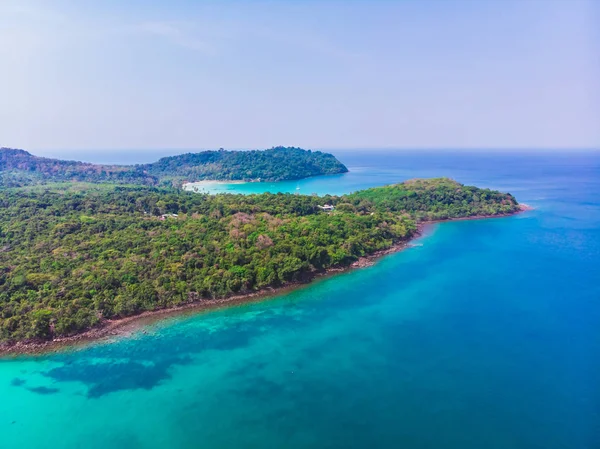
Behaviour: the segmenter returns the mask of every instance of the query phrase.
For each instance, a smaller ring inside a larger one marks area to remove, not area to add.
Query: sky
[[[52,150],[258,148],[286,145],[317,149],[340,148],[600,148],[600,0],[539,0],[257,1],[127,0],[0,0],[0,146],[23,148],[41,154]]]

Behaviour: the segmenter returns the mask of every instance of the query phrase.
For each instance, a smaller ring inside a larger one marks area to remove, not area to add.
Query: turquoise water
[[[351,167],[364,167],[335,179],[310,180],[312,190],[336,193],[418,176],[449,175],[463,182],[508,190],[537,209],[512,218],[436,224],[407,251],[383,258],[373,267],[338,275],[268,301],[163,321],[130,338],[57,355],[0,361],[0,448],[351,448],[600,448],[600,155],[483,155],[350,153],[339,157]]]

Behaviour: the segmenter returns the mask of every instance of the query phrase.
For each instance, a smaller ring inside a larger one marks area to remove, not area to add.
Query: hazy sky
[[[418,148],[425,147],[600,147],[600,0],[459,0],[210,2],[186,0],[0,0],[0,146],[22,147],[41,154],[47,149],[236,148],[263,148],[281,144],[313,148],[384,147]]]

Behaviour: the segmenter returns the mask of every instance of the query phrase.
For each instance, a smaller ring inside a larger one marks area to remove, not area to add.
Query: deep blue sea
[[[334,152],[352,170],[348,174],[266,186],[256,184],[219,187],[231,191],[283,190],[304,193],[340,193],[417,177],[450,176],[464,183],[507,191],[536,209],[510,218],[443,223],[431,228],[406,251],[385,257],[373,266],[323,279],[301,289],[265,301],[161,321],[128,338],[59,354],[0,361],[0,449],[213,448],[300,449],[406,448],[425,449],[600,449],[600,152],[547,153],[359,151]]]

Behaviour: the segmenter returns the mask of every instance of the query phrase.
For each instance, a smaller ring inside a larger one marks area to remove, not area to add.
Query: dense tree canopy
[[[175,305],[247,292],[300,280],[314,272],[337,266],[347,266],[362,256],[390,247],[393,243],[410,238],[416,232],[418,220],[487,214],[494,215],[516,212],[518,205],[511,195],[464,186],[447,179],[412,181],[400,185],[371,189],[340,197],[322,197],[285,194],[235,195],[227,194],[214,196],[149,187],[114,187],[80,192],[66,189],[33,191],[10,189],[0,192],[0,341],[44,340],[74,334],[99,324],[103,319],[122,317]],[[323,212],[318,205],[335,204],[335,212]]]
[[[145,171],[159,178],[172,178],[190,181],[209,179],[224,180],[251,180],[272,181],[293,180],[320,175],[344,173],[349,170],[331,154],[290,147],[277,147],[269,150],[259,151],[209,151],[162,158],[158,162],[140,167]]]
[[[251,180],[276,181],[298,179],[313,176],[348,172],[347,168],[332,155],[327,153],[296,148],[277,147],[269,150],[259,151],[207,151],[162,158],[154,163],[128,166],[104,165],[37,157],[23,150],[0,148],[0,187],[14,187],[58,181],[79,181],[97,183],[105,182],[157,186],[178,185],[186,181],[190,182],[202,180]]]
[[[496,191],[469,186],[465,186],[451,179],[445,178],[436,178],[432,179],[416,179],[393,185],[363,190],[346,196],[347,201],[356,206],[366,203],[381,211],[409,211],[416,220],[439,220],[480,215],[494,215],[513,212],[517,203],[513,196]]]

